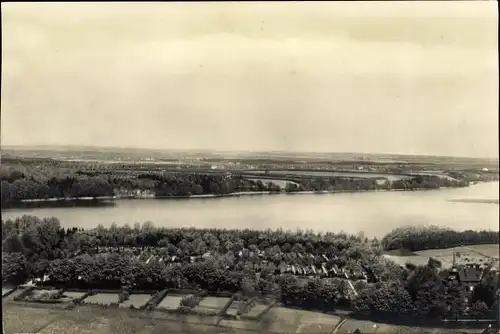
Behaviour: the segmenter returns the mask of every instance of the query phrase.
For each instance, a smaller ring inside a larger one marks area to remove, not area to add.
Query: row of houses
[[[281,260],[280,264],[263,259],[265,255],[263,251],[259,251],[255,254],[246,249],[237,253],[232,266],[250,266],[258,273],[267,270],[277,274],[291,274],[301,276],[328,277],[334,277],[358,280],[376,281],[376,279],[369,269],[365,267],[354,269],[343,267],[336,264],[332,263],[331,259],[335,260],[336,257],[330,258],[324,254],[319,256],[308,253],[303,254],[299,253],[278,253]],[[176,256],[146,255],[137,251],[137,249],[123,249],[121,253],[130,253],[133,259],[147,263],[153,261],[163,262],[167,264],[193,263],[208,260],[213,256],[211,252],[207,252],[202,255],[194,256]],[[250,257],[256,255],[262,259],[258,262],[246,260],[244,256],[245,252]],[[298,261],[303,263],[296,263],[298,258],[304,260],[308,257],[310,261]],[[110,248],[103,248],[98,251],[113,250]],[[293,265],[289,264],[291,262],[295,263]]]
[[[97,247],[96,249],[97,253],[105,253],[118,252],[122,254],[131,254],[135,256],[142,256],[159,255],[168,251],[166,248],[154,247],[139,248],[129,247]],[[316,255],[310,253],[288,252],[280,252],[276,254],[283,262],[294,261],[299,258],[305,262],[318,263],[339,259],[335,256],[327,256],[326,254]],[[252,257],[257,256],[262,259],[266,258],[265,252],[260,250],[254,252],[247,249],[243,249],[234,254],[236,258]],[[203,255],[189,256],[187,258],[195,260],[206,258],[209,254],[211,257],[211,252],[207,252]],[[168,258],[174,262],[178,261],[179,262],[183,261],[186,257],[177,256],[163,256]]]
[[[264,270],[269,270],[277,274],[291,274],[299,276],[329,277],[334,277],[358,280],[368,280],[369,274],[364,270],[353,270],[335,265],[331,266],[326,263],[322,263],[321,265],[305,265],[295,264],[293,265],[283,262],[278,265],[267,261],[263,261],[260,263],[249,263],[258,274]]]
[[[283,262],[278,265],[272,262],[267,261],[263,261],[259,263],[247,262],[235,262],[232,266],[228,266],[228,270],[238,265],[245,266],[250,266],[256,273],[260,273],[265,270],[270,271],[277,275],[291,274],[304,277],[318,277],[343,278],[353,280],[362,280],[369,281],[369,274],[364,270],[353,270],[340,267],[336,265],[329,266],[327,263],[323,263],[319,266],[313,265],[288,264]],[[152,261],[164,262],[168,266],[180,265],[182,263],[179,258],[175,256],[167,258],[152,255],[146,259],[142,259],[144,263],[148,264]],[[190,257],[190,263],[192,263],[209,259],[212,255],[209,253],[205,253],[204,255],[196,257]],[[139,256],[135,256],[134,260],[141,260]]]

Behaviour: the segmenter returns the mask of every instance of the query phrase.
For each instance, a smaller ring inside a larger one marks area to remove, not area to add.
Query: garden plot
[[[226,311],[226,314],[232,316],[237,316],[239,311],[240,310],[244,310],[245,307],[248,302],[249,301],[242,301],[244,300],[237,301],[239,300],[234,300]]]
[[[271,332],[275,332],[296,333],[297,330],[300,324],[301,316],[302,311],[281,307],[274,307],[266,313],[264,317],[260,321],[261,325],[266,326],[267,331]]]
[[[194,309],[193,307],[193,311],[201,313],[207,313],[220,312],[226,305],[229,302],[230,298],[226,297],[204,297],[200,302]]]
[[[181,300],[190,295],[178,294],[167,294],[167,296],[163,298],[163,300],[158,304],[156,308],[160,309],[171,310],[176,310],[179,308]]]
[[[132,306],[135,308],[140,308],[147,304],[147,302],[154,296],[150,294],[131,294],[128,299],[118,305],[121,307],[129,308]]]
[[[16,288],[13,287],[2,287],[2,297],[8,294]]]
[[[17,289],[5,297],[4,296],[5,300],[12,300],[24,292],[27,289],[24,287],[18,287]]]
[[[324,333],[331,333],[337,324],[341,323],[341,318],[338,316],[321,313],[320,312],[300,311],[300,323],[298,327],[297,333],[313,333],[317,334]]]
[[[65,291],[60,298],[61,300],[66,301],[71,301],[76,300],[81,298],[86,294],[83,292],[77,292]]]
[[[118,303],[118,294],[114,293],[97,293],[97,294],[86,297],[82,302],[85,304],[105,305],[109,305],[113,303]]]
[[[23,300],[28,301],[41,301],[54,300],[58,300],[59,298],[58,297],[60,290],[50,289],[52,290],[44,289],[33,289],[35,290],[31,290],[28,294],[24,296]]]
[[[258,317],[267,309],[269,305],[267,305],[259,301],[256,301],[255,305],[249,309],[245,315],[246,316],[252,318],[256,318]]]

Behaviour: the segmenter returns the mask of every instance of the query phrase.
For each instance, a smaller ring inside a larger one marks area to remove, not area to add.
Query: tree
[[[15,252],[17,253],[4,253],[2,256],[2,279],[3,283],[11,284],[16,285],[22,284],[26,282],[30,275],[27,260],[23,253]]]
[[[488,316],[490,312],[490,310],[486,304],[485,302],[479,300],[472,304],[472,306],[470,310],[470,315],[471,317],[480,319]]]
[[[403,314],[411,312],[412,308],[412,302],[410,294],[406,290],[400,281],[390,281],[388,282],[384,282],[373,284],[362,290],[361,290],[356,298],[354,303],[357,309],[362,310],[367,310],[391,313],[403,313]]]
[[[454,280],[448,282],[447,290],[446,295],[446,302],[448,309],[447,313],[449,317],[453,319],[457,319],[464,315],[465,310],[466,306],[463,293],[462,291],[462,287],[458,281]]]

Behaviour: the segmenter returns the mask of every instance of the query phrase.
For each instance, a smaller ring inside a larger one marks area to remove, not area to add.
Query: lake
[[[279,229],[310,229],[318,231],[348,232],[356,234],[362,230],[366,236],[382,236],[396,227],[413,224],[432,224],[459,229],[499,229],[499,205],[490,203],[478,203],[477,199],[498,199],[499,182],[477,184],[467,188],[420,191],[345,193],[317,195],[308,194],[280,195],[273,195],[194,199],[183,199],[117,200],[113,205],[93,206],[28,208],[3,210],[2,215],[3,220],[26,214],[42,217],[54,216],[60,219],[63,227],[74,227],[91,228],[99,224],[109,226],[114,222],[118,224],[152,221],[157,226],[173,227]],[[472,199],[477,201],[464,201],[464,199]]]

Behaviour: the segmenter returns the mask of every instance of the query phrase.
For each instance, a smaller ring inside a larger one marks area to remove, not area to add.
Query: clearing
[[[497,259],[494,263],[498,268],[498,258],[500,250],[500,245],[496,244],[484,244],[480,245],[461,246],[452,248],[427,250],[412,252],[390,251],[383,255],[398,264],[403,266],[408,262],[418,265],[426,265],[430,256],[442,262],[443,268],[450,267],[452,266],[453,258],[453,252],[455,249],[456,255],[456,261],[458,264],[473,263],[481,263],[488,262],[489,258]],[[399,253],[400,255],[395,255]]]
[[[299,184],[295,182],[281,179],[265,179],[253,178],[249,178],[247,179],[256,182],[260,181],[264,184],[267,185],[272,182],[273,183],[279,186],[280,188],[284,189],[288,183],[294,184],[298,186]]]
[[[271,176],[284,175],[290,175],[320,177],[344,177],[367,178],[382,178],[387,179],[391,181],[399,180],[407,178],[411,178],[411,176],[395,174],[374,173],[368,172],[340,172],[318,171],[311,171],[289,170],[281,170],[279,171],[270,171],[267,175]],[[266,171],[253,171],[250,173],[260,174],[264,174]]]

